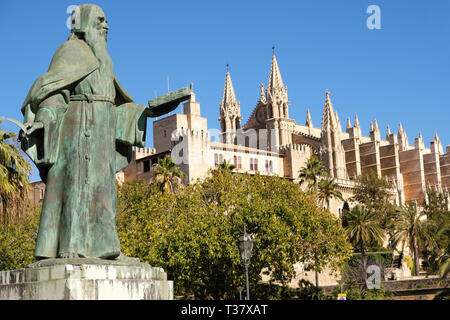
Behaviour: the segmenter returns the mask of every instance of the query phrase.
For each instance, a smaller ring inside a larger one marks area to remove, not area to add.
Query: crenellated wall
[[[299,172],[301,168],[305,166],[307,160],[313,156],[313,150],[310,145],[304,144],[289,144],[291,145],[286,145],[280,148],[280,153],[284,155],[283,159],[284,169],[284,176],[298,181]]]

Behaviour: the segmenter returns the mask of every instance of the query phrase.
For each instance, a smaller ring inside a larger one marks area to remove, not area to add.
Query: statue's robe
[[[111,70],[110,76],[100,73],[100,63],[89,46],[83,40],[73,39],[64,43],[56,52],[47,73],[38,78],[32,87],[22,108],[25,122],[43,122],[44,129],[35,131],[30,138],[22,143],[22,148],[34,162],[39,169],[41,178],[46,184],[46,192],[43,204],[35,252],[36,258],[53,258],[65,253],[76,253],[82,257],[115,258],[120,254],[120,245],[116,229],[117,196],[115,174],[128,165],[132,156],[132,146],[144,147],[145,143],[146,121],[145,106],[134,104],[132,98],[124,90]]]

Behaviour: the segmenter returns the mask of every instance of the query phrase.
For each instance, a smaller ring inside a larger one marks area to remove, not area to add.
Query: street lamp
[[[248,275],[248,269],[250,262],[251,254],[251,250],[252,252],[254,242],[251,236],[246,233],[246,227],[244,224],[244,235],[239,237],[239,243],[238,243],[241,256],[245,267],[246,275],[246,300],[250,300],[249,286]]]
[[[242,292],[244,288],[245,287],[239,286],[238,285],[237,289],[239,293],[239,300],[242,300]]]

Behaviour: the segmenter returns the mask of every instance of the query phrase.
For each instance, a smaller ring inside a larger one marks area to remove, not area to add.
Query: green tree
[[[311,261],[307,265],[306,270],[313,270],[315,273],[315,281],[316,289],[319,290],[319,273],[323,271],[326,265],[322,261],[328,261],[330,255],[339,257],[339,252],[350,252],[351,247],[349,244],[342,240],[330,242],[330,239],[336,239],[337,232],[344,232],[340,235],[345,238],[346,237],[345,233],[338,220],[333,215],[326,211],[319,211],[315,221],[315,223],[319,223],[319,226],[314,226],[308,234],[307,242],[311,244],[308,261]],[[343,267],[343,260],[342,260],[335,264],[336,266]]]
[[[325,203],[328,210],[330,205],[330,200],[334,197],[338,199],[343,200],[341,192],[337,188],[337,184],[335,183],[333,178],[329,177],[322,162],[316,157],[314,156],[307,160],[306,164],[299,172],[300,184],[307,183],[309,192],[315,196],[322,207]],[[311,269],[315,271],[315,280],[316,288],[319,289],[319,272],[322,270],[316,266],[316,261],[320,261],[320,254],[313,257],[313,263]],[[323,243],[322,239],[326,242],[326,238],[323,238],[324,234],[316,234],[316,243]],[[321,247],[317,247],[319,252]]]
[[[370,243],[376,242],[381,244],[383,236],[383,230],[380,225],[378,218],[375,212],[367,210],[365,207],[357,205],[350,211],[345,211],[344,218],[346,222],[345,230],[348,237],[355,248],[358,248],[361,254],[361,262],[362,272],[365,285],[367,281],[366,264],[366,246]]]
[[[177,183],[179,184],[184,174],[180,168],[175,164],[169,156],[162,159],[159,164],[155,165],[153,169],[156,181],[160,186],[163,191],[170,193],[174,193],[174,184]]]
[[[229,171],[233,171],[236,167],[236,166],[230,163],[225,159],[221,164],[219,164],[217,168],[221,170]]]
[[[322,162],[315,156],[314,156],[307,160],[305,167],[302,167],[299,172],[300,184],[307,183],[310,190],[317,190],[318,183],[321,177],[325,176],[327,174],[324,166]]]
[[[441,272],[442,267],[447,262],[450,257],[450,219],[449,200],[448,196],[440,192],[433,190],[427,190],[427,200],[423,205],[423,213],[426,217],[423,223],[423,231],[420,236],[420,241],[423,248],[422,252],[424,255],[425,265],[427,272],[434,274]]]
[[[0,216],[0,224],[8,224],[12,218],[13,209],[9,206],[14,202],[20,203],[20,198],[23,198],[29,188],[29,184],[28,177],[31,173],[32,167],[21,154],[18,148],[14,143],[13,140],[17,135],[14,133],[5,131],[0,128],[0,194],[2,209],[2,213]]]
[[[323,205],[325,202],[328,210],[330,205],[330,201],[333,197],[342,201],[343,201],[342,193],[337,189],[337,184],[335,183],[333,178],[329,177],[325,177],[325,178],[321,180],[318,184],[318,194],[319,202]]]
[[[393,244],[402,243],[402,252],[404,249],[406,244],[408,244],[413,253],[414,261],[414,268],[416,275],[418,275],[419,269],[419,245],[418,241],[423,236],[424,228],[424,224],[421,220],[425,217],[423,212],[417,208],[416,203],[411,201],[401,207],[397,212],[394,219],[395,222],[393,226],[394,232],[392,238]]]
[[[0,270],[14,270],[24,268],[35,260],[33,256],[36,240],[39,224],[39,219],[40,207],[28,204],[26,214],[23,215],[12,221],[7,225],[0,226]]]
[[[187,186],[178,194],[163,192],[156,186],[137,181],[132,184],[125,184],[119,188],[118,215],[118,229],[123,251],[126,255],[139,257],[143,261],[163,267],[175,284],[175,294],[188,298],[215,299],[238,298],[237,287],[245,284],[245,274],[237,244],[245,223],[249,233],[253,234],[255,241],[249,273],[251,290],[256,289],[263,275],[286,287],[294,275],[294,263],[302,262],[311,265],[315,255],[321,254],[314,268],[329,266],[336,271],[350,255],[351,247],[335,216],[319,209],[314,201],[302,191],[299,185],[278,177],[242,174],[235,174],[226,170],[213,170],[208,178]],[[325,234],[328,239],[319,247],[316,242],[315,234]]]
[[[395,207],[391,202],[391,198],[393,197],[392,190],[392,185],[386,180],[379,178],[377,174],[373,172],[365,175],[359,176],[355,179],[355,188],[354,195],[350,200],[364,206],[368,211],[375,212],[379,220],[383,227],[387,225],[387,220],[390,214],[395,211]]]
[[[444,262],[443,260],[441,267],[440,265],[440,274],[443,279],[447,278],[448,275],[450,271],[450,258],[446,258]]]

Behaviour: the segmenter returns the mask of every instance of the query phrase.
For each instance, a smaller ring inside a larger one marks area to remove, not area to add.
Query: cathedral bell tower
[[[268,85],[266,91],[266,102],[267,118],[266,122],[269,133],[271,130],[278,131],[274,134],[278,136],[279,144],[280,146],[292,144],[292,134],[295,125],[295,121],[289,118],[289,107],[290,103],[288,99],[287,88],[283,82],[277,60],[274,51],[272,58],[271,68],[270,72]],[[272,47],[273,51],[274,47]]]
[[[234,143],[236,135],[237,130],[241,129],[241,123],[242,117],[240,114],[240,103],[237,101],[234,90],[229,71],[228,69],[229,65],[227,65],[227,70],[224,89],[222,100],[220,104],[220,116],[218,119],[220,123],[221,127],[221,138],[222,142],[230,144]]]

